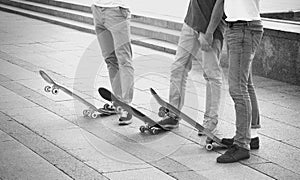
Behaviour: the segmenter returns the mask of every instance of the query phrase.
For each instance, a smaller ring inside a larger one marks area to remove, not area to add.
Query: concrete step
[[[169,29],[177,30],[180,31],[182,27],[182,21],[177,19],[167,20],[168,19],[163,19],[160,17],[156,17],[155,15],[148,13],[150,14],[145,14],[145,12],[141,13],[135,11],[133,15],[132,13],[132,21],[139,22],[145,24],[152,25]],[[25,0],[27,1],[40,3],[57,7],[60,7],[72,10],[75,10],[83,12],[91,13],[91,7],[85,4],[76,4],[76,2],[68,3],[68,2],[52,0]]]
[[[183,25],[181,19],[180,21],[173,19],[174,20],[162,19],[158,19],[162,17],[155,17],[154,15],[148,14],[143,13],[143,15],[137,13],[139,12],[134,12],[136,13],[132,14],[132,20],[136,22],[140,22],[141,23],[155,26],[168,29],[171,30],[181,31]]]
[[[68,2],[53,0],[25,0],[27,1],[39,3],[53,6],[58,7],[66,8],[67,9],[80,11],[82,12],[91,13],[91,7],[84,4],[78,4],[75,2],[70,3]]]
[[[89,24],[93,25],[93,18],[91,13],[84,12],[76,10],[68,9],[61,7],[52,6],[50,5],[33,2],[21,0],[0,0],[1,3],[15,7],[18,7],[23,9],[50,15],[63,18],[80,22]]]
[[[169,43],[165,41],[162,41],[150,38],[145,37],[143,36],[133,35],[131,36],[132,40],[131,39],[132,43],[138,45],[142,46],[156,50],[168,53],[175,55],[176,53],[177,45],[172,43]]]
[[[138,22],[133,22],[135,21],[131,22],[131,30],[132,34],[148,37],[150,38],[168,42],[170,43],[177,44],[177,43],[179,39],[180,31],[169,29],[164,28],[152,25],[145,24]]]
[[[24,9],[22,8],[11,6],[10,5],[0,4],[0,10],[17,14],[45,21],[51,23],[60,25],[71,28],[76,29],[80,31],[91,33],[94,33],[94,29],[93,25],[91,25],[84,23],[59,17],[42,13]]]
[[[0,10],[17,14],[45,21],[51,23],[60,25],[66,27],[78,30],[80,31],[94,34],[95,33],[93,25],[88,24],[76,21],[63,18],[38,12],[36,12],[20,8],[2,4],[0,4]],[[173,54],[175,54],[176,50],[176,45],[174,44],[163,41],[158,40],[147,37],[135,35],[131,35],[132,41],[132,43],[138,45],[157,50]]]
[[[182,27],[182,22],[181,20],[173,19],[171,20],[163,19],[152,14],[146,14],[145,16],[145,12],[142,13],[136,12],[132,15],[132,21],[150,25],[152,25],[169,29],[177,30],[180,31]],[[57,7],[60,7],[72,10],[75,10],[83,12],[91,13],[91,7],[85,4],[76,4],[76,2],[68,3],[68,2],[52,0],[25,0],[27,1],[40,3]]]
[[[93,25],[93,18],[91,12],[90,7],[57,1],[48,0],[46,1],[32,0],[28,1],[20,0],[0,0],[0,3],[4,5],[0,9],[12,12],[38,19],[57,24],[72,28],[86,32],[93,32],[93,27],[88,25]],[[133,43],[150,48],[174,54],[173,46],[170,46],[168,43],[177,44],[179,37],[181,25],[182,24],[174,22],[161,20],[153,18],[149,18],[138,15],[132,15],[131,29],[131,33],[137,37],[143,36],[144,38],[133,39]],[[163,48],[162,44],[167,45]]]

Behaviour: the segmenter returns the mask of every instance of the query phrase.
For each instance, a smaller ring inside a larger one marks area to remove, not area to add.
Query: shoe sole
[[[223,163],[224,164],[229,163],[233,163],[238,162],[242,160],[245,160],[250,158],[250,155],[249,157],[245,157],[237,160],[235,159],[231,161],[219,161],[217,158],[217,163]]]
[[[198,134],[198,136],[206,136],[206,134],[202,132],[199,131]],[[215,129],[212,131],[210,132],[215,135],[215,133],[216,135],[218,131],[219,130]]]
[[[161,126],[165,129],[174,129],[179,127],[179,125],[159,125]]]
[[[132,121],[127,122],[125,121],[119,121],[119,125],[128,125],[132,123]]]

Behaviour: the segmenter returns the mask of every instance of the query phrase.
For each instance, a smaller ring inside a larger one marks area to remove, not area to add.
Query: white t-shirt
[[[130,9],[129,8],[128,3],[126,3],[126,0],[94,0],[94,5],[101,7],[121,7]]]
[[[240,20],[247,21],[259,20],[261,19],[260,14],[259,0],[224,0],[224,11],[226,15],[227,16],[226,21],[236,21]]]

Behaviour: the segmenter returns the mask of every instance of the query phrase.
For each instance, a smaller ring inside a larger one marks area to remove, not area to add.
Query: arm
[[[213,9],[212,13],[208,27],[206,31],[206,34],[213,34],[220,22],[224,13],[224,0],[217,0]]]
[[[213,42],[213,34],[221,21],[222,17],[224,13],[224,0],[217,0],[214,6],[210,20],[209,24],[203,38],[201,38],[206,40],[206,44],[205,42],[201,43],[205,45],[203,47],[202,45],[202,50],[208,51],[210,48]]]

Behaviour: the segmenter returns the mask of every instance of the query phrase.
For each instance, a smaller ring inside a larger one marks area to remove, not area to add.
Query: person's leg
[[[222,69],[220,65],[220,62],[221,44],[220,40],[214,40],[213,44],[212,49],[211,51],[203,51],[202,54],[202,61],[203,65],[204,77],[207,81],[206,86],[206,107],[204,117],[204,124],[203,122],[204,127],[210,130],[210,131],[214,131],[217,125],[218,121],[218,115],[220,106],[221,98],[222,74]],[[201,132],[199,132],[199,135],[201,135]]]
[[[171,76],[169,92],[169,100],[170,104],[171,104],[180,110],[184,104],[185,92],[188,74],[192,67],[192,60],[196,58],[196,55],[200,47],[200,45],[198,39],[198,34],[190,27],[184,23],[181,33],[176,53],[175,60],[172,65],[171,68]]]
[[[195,56],[199,50],[200,46],[198,39],[198,34],[192,28],[185,24],[184,24],[182,28],[180,37],[176,53],[175,60],[171,68],[171,75],[169,93],[169,102],[175,107],[181,110],[184,103],[186,83],[188,74],[192,67],[192,60],[197,57]],[[169,113],[158,123],[165,127],[170,129],[178,127],[179,121],[178,123],[179,119],[175,114]]]
[[[222,163],[226,163],[235,162],[240,160],[249,158],[250,156],[249,152],[250,134],[251,117],[252,113],[250,99],[249,94],[247,88],[247,84],[249,75],[249,71],[251,62],[249,49],[249,45],[246,37],[244,29],[228,29],[227,40],[229,47],[229,73],[228,77],[229,83],[229,91],[232,98],[234,102],[236,115],[236,132],[234,138],[234,145],[228,150],[224,154],[217,158],[217,162]]]
[[[113,93],[118,97],[116,98],[120,98],[122,97],[122,93],[120,79],[118,60],[115,53],[113,40],[111,32],[104,26],[104,8],[96,7],[98,6],[93,5],[92,8],[93,15],[96,35],[99,43],[102,54],[107,65],[110,81],[112,87]]]
[[[107,30],[99,37],[102,39],[101,43],[101,47],[104,46],[106,51],[114,55],[114,61],[107,61],[114,65],[109,66],[109,72],[113,91],[117,98],[126,103],[131,103],[133,95],[133,88],[134,70],[132,66],[132,53],[130,41],[129,24],[129,14],[125,14],[122,8],[103,8],[102,15],[104,19],[102,26]],[[131,116],[124,110],[120,114],[119,123],[121,125],[126,125],[131,123]],[[106,53],[105,51],[102,53]]]
[[[248,83],[247,84],[248,92],[250,97],[250,101],[252,109],[251,131],[250,135],[251,133],[250,149],[259,149],[259,140],[258,136],[257,131],[261,126],[260,124],[260,120],[259,109],[257,99],[253,82],[252,77],[252,66],[249,73]],[[262,30],[262,26],[258,25],[255,29],[250,35],[252,38],[252,50],[253,58],[258,45],[262,36],[263,31]],[[223,138],[221,142],[227,145],[232,145],[234,141],[234,139],[233,138]]]
[[[253,149],[259,149],[259,144],[258,129],[262,128],[261,127],[260,120],[260,116],[258,103],[257,99],[254,85],[252,77],[252,66],[251,68],[248,83],[248,90],[250,97],[252,108],[252,112],[251,131],[251,137],[250,148]],[[253,37],[253,50],[255,54],[255,52],[261,40],[262,36],[262,28],[261,30],[260,27],[258,32],[254,31],[252,35]]]
[[[134,69],[132,63],[132,51],[130,39],[130,26],[129,21],[130,15],[129,10],[122,8],[109,8],[105,13],[107,20],[105,23],[105,25],[110,31],[112,35],[113,39],[115,53],[118,60],[119,70],[120,81],[122,93],[122,101],[126,103],[131,103],[133,98],[134,76]]]
[[[249,78],[248,83],[248,90],[250,98],[252,108],[252,112],[251,131],[251,135],[250,148],[251,150],[258,149],[259,149],[259,144],[258,129],[261,127],[260,122],[260,118],[258,104],[254,86],[252,78],[252,70],[250,70]],[[227,145],[232,145],[234,141],[234,138],[224,138],[223,137],[222,142]]]
[[[234,137],[234,145],[224,154],[217,158],[217,162],[223,163],[227,163],[234,162],[244,159],[246,159],[250,157],[249,151],[250,147],[250,130],[252,119],[252,109],[250,97],[248,89],[248,82],[249,80],[252,61],[253,59],[262,34],[260,31],[253,31],[251,26],[236,26],[229,30],[227,36],[229,47],[229,58],[230,62],[229,69],[229,88],[230,94],[235,104],[236,116],[236,134]]]

